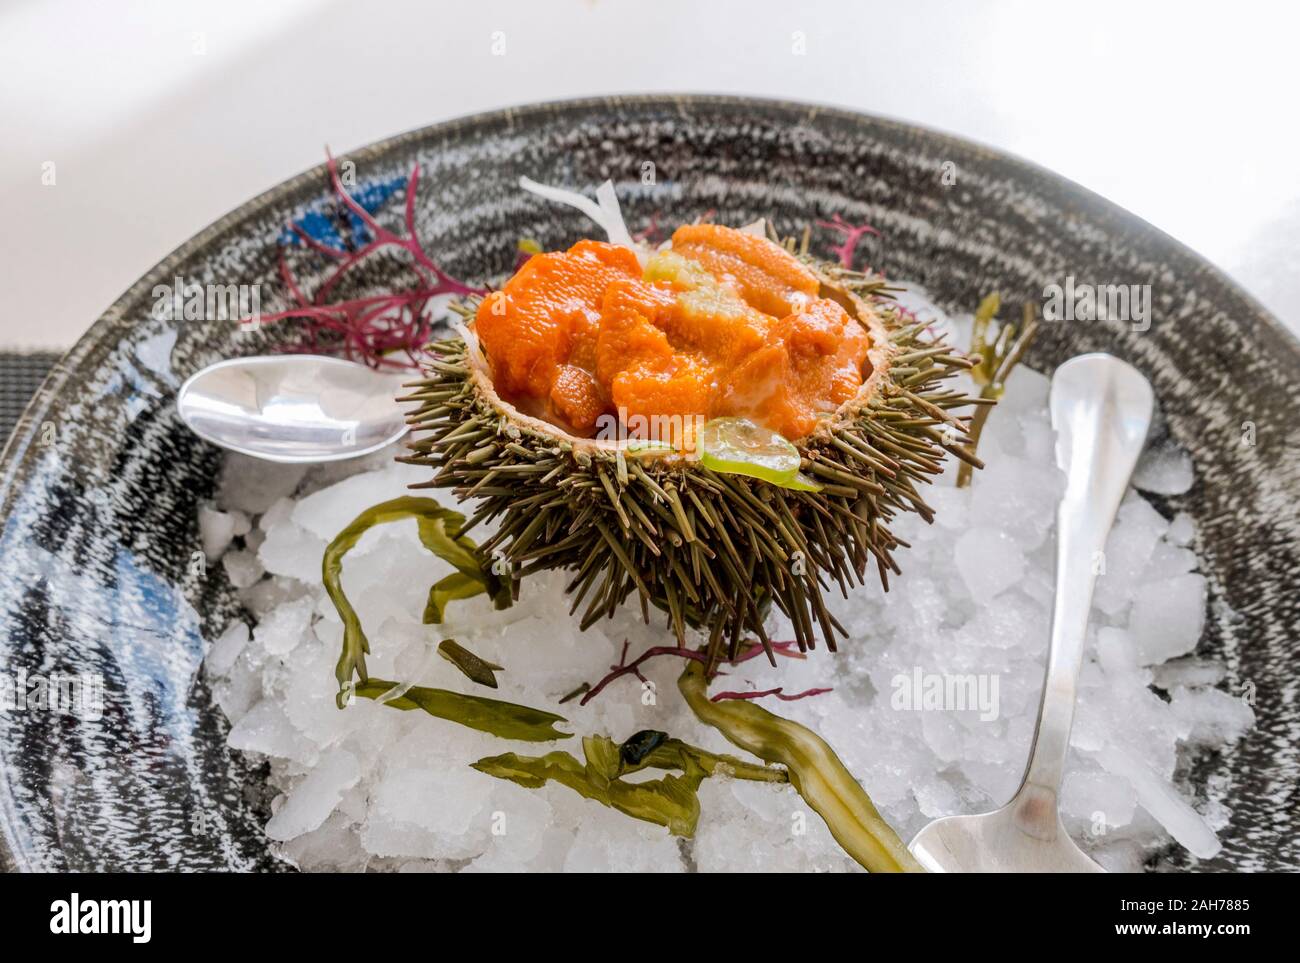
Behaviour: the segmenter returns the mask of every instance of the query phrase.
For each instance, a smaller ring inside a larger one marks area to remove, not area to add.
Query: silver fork
[[[1086,354],[1067,361],[1053,375],[1050,394],[1051,418],[1057,432],[1056,461],[1067,476],[1067,488],[1058,508],[1055,595],[1048,659],[1035,736],[1022,784],[1010,802],[991,813],[945,817],[926,825],[908,847],[927,870],[950,872],[1103,872],[1069,837],[1059,816],[1058,799],[1073,717],[1077,683],[1096,574],[1096,565],[1150,427],[1154,396],[1148,380],[1129,364],[1105,354]]]

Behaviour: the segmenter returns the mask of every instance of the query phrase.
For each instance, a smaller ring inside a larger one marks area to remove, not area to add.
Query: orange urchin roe
[[[783,248],[763,238],[714,225],[691,225],[674,232],[672,250],[656,254],[643,271],[630,249],[584,240],[566,252],[533,256],[504,287],[481,304],[474,324],[490,361],[495,386],[503,398],[578,435],[592,435],[604,415],[621,417],[630,434],[682,444],[687,438],[677,426],[722,415],[749,417],[795,441],[813,431],[820,417],[833,411],[860,390],[870,339],[865,329],[834,301],[818,297],[819,279]]]
[[[714,224],[696,224],[679,227],[672,236],[672,251],[699,264],[720,281],[733,287],[749,305],[771,316],[781,318],[798,309],[802,303],[816,296],[820,286],[818,279],[807,267],[783,248],[765,238]]]
[[[476,315],[475,328],[489,354],[495,388],[507,399],[540,402],[549,397],[559,367],[572,361],[590,371],[592,359],[582,354],[593,345],[599,328],[601,302],[606,288],[615,280],[641,277],[641,268],[634,252],[624,247],[593,241],[580,241],[566,252],[539,254],[528,259],[500,292],[493,293],[483,300]]]
[[[596,379],[606,386],[615,412],[622,414],[627,432],[632,437],[651,438],[681,445],[688,440],[683,431],[688,416],[708,412],[719,373],[717,362],[706,352],[689,350],[679,339],[676,345],[670,332],[678,326],[675,321],[681,310],[674,285],[665,282],[619,281],[608,287],[603,301],[596,355]]]
[[[806,436],[816,428],[819,417],[830,414],[856,394],[863,384],[862,366],[870,346],[869,334],[837,302],[817,298],[802,312],[792,314],[773,325],[768,334],[767,343],[732,370],[715,403],[712,414],[747,417],[776,430],[791,440]]]

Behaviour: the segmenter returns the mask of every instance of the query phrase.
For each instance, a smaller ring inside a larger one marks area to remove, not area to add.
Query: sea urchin
[[[684,446],[582,436],[505,398],[475,327],[481,299],[462,304],[463,336],[433,343],[410,397],[413,435],[406,461],[431,467],[436,474],[423,487],[452,488],[459,498],[477,499],[477,511],[462,531],[491,518],[499,525],[481,547],[496,573],[513,581],[545,568],[570,571],[571,608],[584,630],[614,611],[635,591],[647,620],[652,606],[663,611],[680,645],[685,645],[689,625],[707,632],[710,663],[734,656],[751,634],[771,651],[763,620],[773,602],[788,618],[800,648],[814,648],[819,630],[831,650],[845,631],[822,597],[833,582],[845,594],[874,567],[886,589],[902,542],[889,527],[899,511],[934,517],[917,487],[941,471],[946,451],[979,467],[968,448],[970,421],[951,412],[978,402],[944,383],[971,363],[893,305],[884,280],[814,259],[791,242],[757,239],[816,277],[816,298],[833,300],[865,331],[870,341],[857,391],[795,442],[803,484],[790,487],[707,466]],[[735,277],[727,273],[724,283],[740,289]]]

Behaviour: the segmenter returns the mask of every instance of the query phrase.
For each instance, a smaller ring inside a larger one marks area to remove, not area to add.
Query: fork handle
[[[1050,403],[1053,426],[1057,430],[1056,463],[1067,474],[1067,487],[1057,512],[1055,596],[1048,656],[1036,730],[1025,775],[1011,805],[1020,829],[1044,840],[1057,835],[1059,824],[1057,801],[1069,744],[1079,673],[1095,580],[1103,562],[1106,541],[1149,429],[1153,408],[1153,392],[1145,377],[1129,365],[1104,353],[1075,357],[1058,368],[1052,380]]]

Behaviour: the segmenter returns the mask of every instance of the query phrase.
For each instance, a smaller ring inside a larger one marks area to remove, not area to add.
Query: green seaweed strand
[[[786,767],[790,781],[812,809],[822,817],[837,842],[856,861],[871,872],[924,872],[895,832],[880,815],[867,794],[823,738],[806,727],[776,715],[749,700],[731,700],[715,703],[708,698],[705,672],[700,662],[690,661],[678,681],[678,687],[693,712],[703,722],[721,732],[731,743],[769,763]]]
[[[639,733],[620,745],[603,736],[583,737],[585,764],[567,752],[555,751],[540,757],[524,757],[511,753],[481,759],[471,765],[479,771],[530,788],[539,788],[549,781],[561,784],[583,796],[631,817],[668,828],[671,834],[687,838],[693,837],[701,812],[697,792],[704,779],[718,776],[772,783],[788,782],[785,770],[751,764],[730,756],[711,753],[669,737],[665,733],[649,730]],[[681,772],[650,781],[628,782],[622,777],[648,768]]]
[[[385,700],[386,705],[403,710],[420,709],[432,716],[444,719],[503,738],[532,742],[551,741],[570,738],[571,734],[554,730],[554,724],[568,721],[556,714],[504,701],[428,687],[412,686],[400,695]],[[398,683],[374,678],[358,683],[354,690],[357,695],[365,698],[378,699],[395,688]]]
[[[344,625],[342,651],[335,670],[340,688],[335,700],[340,709],[347,707],[353,694],[376,700],[397,687],[396,683],[369,677],[364,659],[371,649],[359,618],[341,586],[343,559],[366,532],[377,525],[413,518],[417,521],[421,541],[427,549],[456,568],[457,572],[436,584],[431,591],[424,622],[440,622],[447,601],[489,592],[499,608],[509,604],[509,585],[480,566],[475,543],[460,533],[465,517],[428,498],[404,496],[373,506],[360,514],[328,544],[322,560],[322,582]],[[417,709],[499,737],[524,741],[552,741],[570,736],[554,729],[554,724],[567,722],[559,715],[511,703],[434,688],[414,687],[384,702],[401,710]]]

